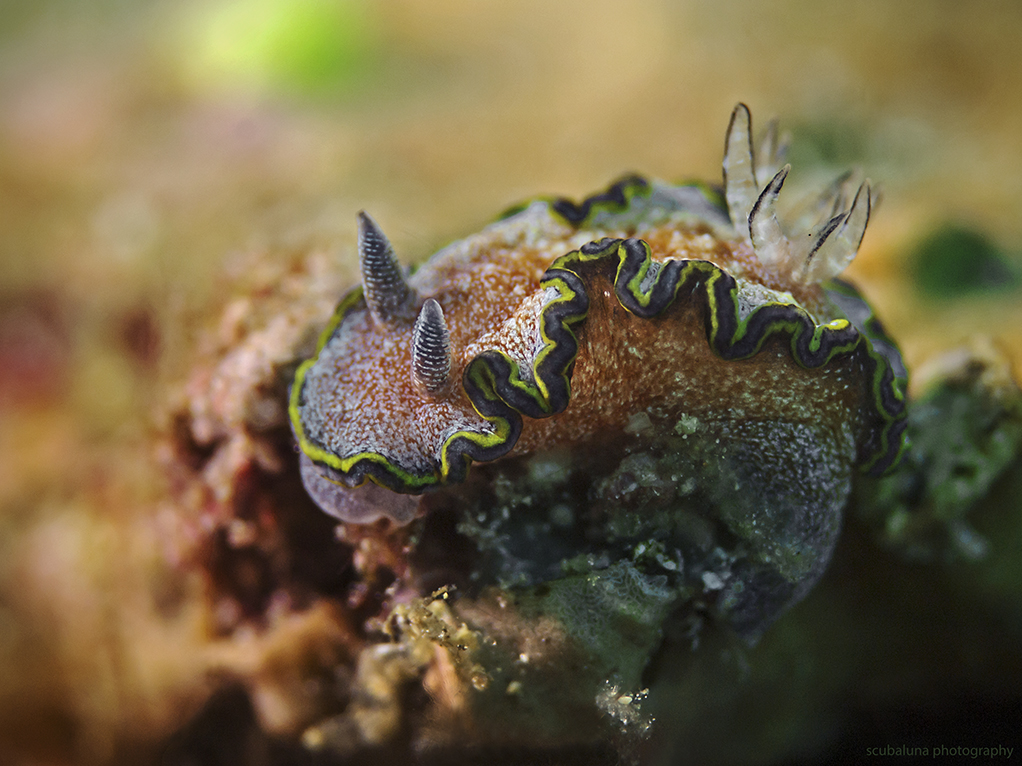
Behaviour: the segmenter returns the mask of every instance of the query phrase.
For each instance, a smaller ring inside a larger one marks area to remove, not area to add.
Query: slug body
[[[312,359],[300,366],[292,391],[290,413],[301,452],[304,484],[320,506],[344,521],[364,523],[385,515],[402,524],[423,511],[414,496],[465,481],[471,464],[568,451],[595,463],[610,450],[612,473],[643,438],[659,454],[687,453],[689,469],[670,468],[675,478],[689,470],[706,487],[705,500],[729,531],[754,543],[760,561],[784,570],[779,549],[798,548],[785,579],[797,585],[816,579],[833,546],[853,467],[880,475],[896,462],[903,447],[905,374],[898,352],[855,289],[834,279],[854,257],[867,225],[871,201],[868,181],[854,190],[844,176],[784,225],[774,206],[789,169],[780,165],[785,148],[772,123],[758,152],[753,150],[749,111],[741,104],[733,112],[725,149],[723,195],[706,185],[672,185],[631,176],[578,205],[565,200],[533,200],[476,234],[443,249],[407,278],[381,231],[367,215],[359,219],[363,285],[343,298]]]

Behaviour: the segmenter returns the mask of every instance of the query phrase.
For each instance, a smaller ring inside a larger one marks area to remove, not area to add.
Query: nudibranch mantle
[[[573,445],[594,445],[619,438],[642,412],[671,421],[680,435],[688,418],[721,424],[761,423],[806,426],[815,436],[799,460],[831,459],[879,475],[895,464],[903,450],[905,372],[898,352],[855,289],[835,279],[856,254],[872,205],[868,181],[852,195],[846,174],[790,223],[782,225],[774,205],[789,168],[781,165],[785,147],[772,122],[758,152],[752,149],[750,112],[740,104],[732,115],[725,149],[723,194],[705,184],[673,185],[631,176],[577,205],[565,200],[538,199],[510,212],[478,234],[447,246],[407,278],[386,238],[372,219],[360,213],[359,249],[364,283],[344,297],[323,334],[315,356],[298,368],[289,411],[302,456],[303,480],[317,504],[345,521],[370,521],[386,514],[402,524],[414,516],[415,503],[397,498],[464,480],[470,464]]]

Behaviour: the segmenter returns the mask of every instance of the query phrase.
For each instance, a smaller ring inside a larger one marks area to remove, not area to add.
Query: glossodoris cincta
[[[347,522],[367,522],[386,515],[403,524],[419,511],[409,496],[464,481],[471,465],[551,450],[595,450],[631,439],[651,425],[679,440],[701,427],[703,464],[718,453],[733,465],[714,479],[763,497],[821,496],[840,511],[854,467],[879,475],[895,464],[903,448],[905,372],[897,349],[854,288],[835,279],[854,258],[868,222],[872,199],[868,181],[855,188],[845,175],[782,224],[774,204],[789,171],[774,122],[754,151],[749,110],[741,103],[732,114],[726,137],[723,193],[705,184],[674,185],[630,176],[580,204],[543,198],[518,207],[479,233],[443,248],[409,277],[376,222],[360,213],[358,245],[363,284],[342,299],[312,358],[300,366],[291,391],[290,416],[300,450],[305,488],[324,510]],[[792,511],[776,524],[784,536],[811,540],[822,566],[836,531],[835,512]]]

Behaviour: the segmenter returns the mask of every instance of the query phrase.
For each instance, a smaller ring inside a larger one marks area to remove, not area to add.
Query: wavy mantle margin
[[[487,462],[503,457],[513,448],[522,431],[522,417],[543,418],[563,411],[570,401],[572,372],[579,345],[572,327],[585,320],[590,305],[581,272],[601,262],[616,259],[615,292],[622,307],[639,317],[650,318],[659,315],[679,299],[701,299],[706,301],[705,317],[708,343],[716,354],[727,361],[745,359],[757,354],[771,337],[787,340],[793,359],[804,368],[817,368],[840,356],[857,355],[870,380],[872,424],[858,455],[859,468],[871,475],[882,475],[895,466],[905,448],[905,381],[899,353],[858,293],[845,282],[831,286],[847,300],[858,301],[867,320],[855,324],[842,318],[818,326],[804,309],[790,303],[768,303],[757,307],[742,320],[738,311],[736,280],[715,264],[701,260],[652,261],[649,245],[641,239],[602,239],[556,259],[544,274],[540,289],[555,288],[560,295],[545,306],[539,318],[543,345],[532,364],[531,379],[523,378],[517,362],[501,352],[489,349],[471,360],[463,375],[463,386],[476,412],[492,426],[488,432],[462,430],[450,435],[441,447],[439,463],[433,471],[421,474],[409,471],[379,453],[367,451],[341,458],[308,439],[301,424],[305,375],[347,315],[365,301],[360,287],[353,290],[342,301],[320,339],[315,356],[299,367],[291,393],[289,412],[300,449],[323,470],[325,478],[352,488],[369,480],[400,493],[420,493],[436,485],[462,482],[472,461]],[[622,200],[602,197],[585,206],[584,220],[602,201],[618,207]]]

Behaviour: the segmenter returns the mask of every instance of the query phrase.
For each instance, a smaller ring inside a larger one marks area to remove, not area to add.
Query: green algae
[[[988,542],[974,530],[968,515],[1016,461],[1022,449],[1022,393],[1013,381],[1007,362],[991,348],[983,346],[951,356],[945,361],[942,373],[910,408],[907,429],[911,444],[905,461],[893,475],[876,481],[864,480],[857,493],[856,512],[869,521],[883,544],[912,559],[981,559],[987,552]]]

